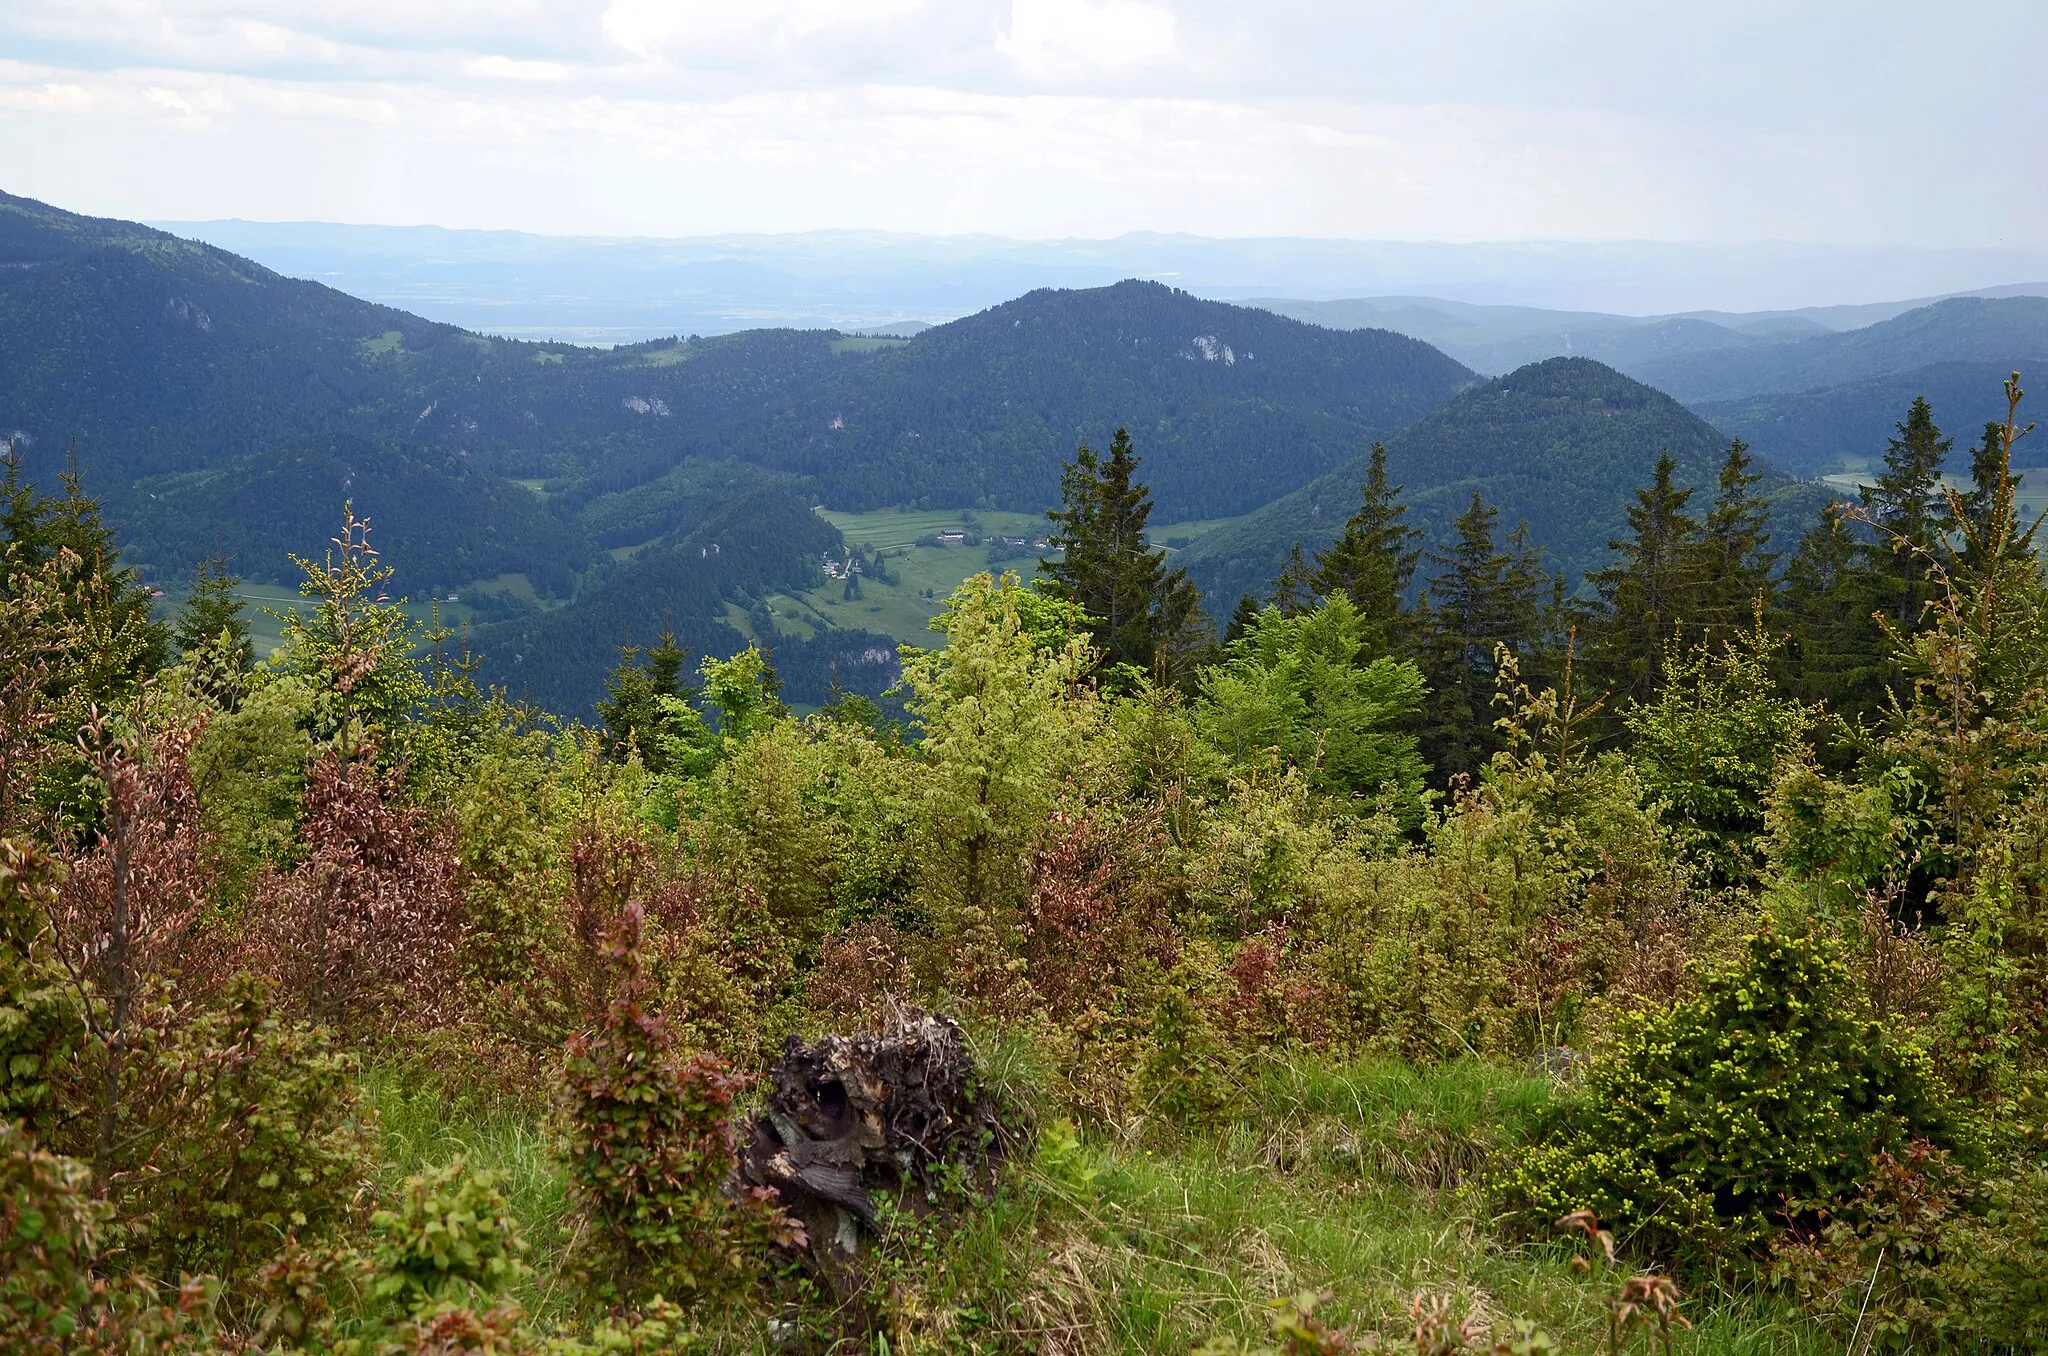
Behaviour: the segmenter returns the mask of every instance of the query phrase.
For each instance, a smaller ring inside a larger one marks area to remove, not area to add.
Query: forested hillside
[[[1809,477],[1868,468],[1899,415],[1917,397],[1924,397],[1944,414],[1944,422],[1956,430],[1978,430],[2004,412],[1994,393],[1987,394],[1986,363],[1956,361],[1818,389],[1697,402],[1692,409],[1727,434],[1744,438],[1775,464],[1796,475]],[[2024,446],[2021,453],[2037,466],[2048,453]],[[2019,364],[2027,371],[2048,367],[2048,356]],[[2043,336],[2037,350],[2048,355],[2048,336]]]
[[[903,657],[898,710],[843,692],[808,716],[786,707],[781,656],[695,632],[639,630],[645,607],[761,588],[830,530],[798,500],[762,483],[619,567],[578,607],[490,634],[509,671],[580,684],[558,665],[633,624],[592,721],[550,715],[486,689],[455,638],[429,633],[385,597],[397,556],[359,519],[303,545],[303,603],[260,663],[230,578],[211,571],[167,624],[89,495],[9,477],[0,493],[0,1350],[163,1356],[669,1356],[682,1353],[1201,1353],[1205,1356],[2037,1353],[2048,1346],[2048,589],[2011,472],[2026,420],[2017,376],[2002,420],[1968,448],[1920,401],[1902,410],[1868,488],[1814,516],[1788,560],[1768,540],[1770,478],[1741,446],[1670,448],[1603,508],[1620,546],[1569,599],[1485,501],[1468,499],[1438,550],[1417,539],[1428,444],[1369,456],[1333,543],[1297,556],[1219,644],[1151,530],[1155,504],[1128,436],[1062,466],[1043,579],[975,574],[944,603],[941,645]],[[1573,444],[1616,477],[1635,438],[1687,430],[1659,397],[1587,361],[1557,361],[1469,393],[1433,426],[1495,475],[1567,470]],[[765,536],[753,552],[718,549],[749,522]]]
[[[832,506],[859,510],[897,503],[1033,509],[1053,501],[1060,463],[1080,443],[1104,446],[1118,426],[1143,444],[1160,509],[1170,520],[1238,515],[1366,450],[1372,441],[1422,416],[1473,379],[1466,369],[1425,344],[1383,331],[1330,332],[1256,310],[1200,300],[1155,283],[1129,282],[1082,292],[1038,291],[970,318],[934,328],[867,364],[835,374],[755,434],[769,464],[814,476]]]
[[[1503,514],[1506,528],[1524,521],[1551,568],[1575,580],[1606,563],[1607,541],[1622,532],[1627,487],[1641,483],[1661,452],[1673,456],[1681,485],[1711,484],[1726,438],[1672,399],[1589,359],[1559,358],[1532,365],[1465,392],[1385,442],[1392,481],[1405,487],[1414,525],[1433,546],[1448,542],[1454,520],[1476,492]],[[1368,464],[1363,456],[1232,524],[1203,536],[1179,559],[1208,595],[1226,606],[1243,592],[1259,593],[1279,573],[1293,544],[1313,551],[1336,538],[1356,504]]]
[[[1632,375],[1688,403],[1729,400],[1769,393],[1799,392],[1900,374],[1940,363],[1966,361],[1978,366],[1982,389],[1994,389],[1998,378],[2026,361],[2048,354],[2048,298],[2023,296],[1998,298],[1953,297],[1864,328],[1771,344],[1753,344],[1651,359],[1632,369]]]

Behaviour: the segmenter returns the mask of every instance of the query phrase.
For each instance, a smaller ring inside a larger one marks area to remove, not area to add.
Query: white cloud
[[[1166,56],[1174,50],[1177,20],[1170,10],[1138,0],[1013,0],[1009,29],[1001,45],[1022,72],[1033,78],[1059,80],[1137,65]]]
[[[561,83],[571,80],[573,73],[569,66],[555,61],[520,60],[496,54],[467,58],[461,65],[462,74],[482,79],[545,83]]]
[[[642,56],[671,53],[729,58],[828,36],[839,36],[892,26],[928,7],[925,0],[613,0],[602,16],[604,34],[629,51]]]
[[[1263,0],[428,0],[0,0],[0,187],[110,214],[147,217],[311,217],[651,233],[851,226],[1046,234],[1134,229],[1377,236],[2048,241],[2048,152],[2020,130],[2048,126],[2048,91],[2030,68],[2048,37],[2048,7],[2037,0],[1984,0],[1937,14],[1903,0],[1727,0],[1717,7],[1646,7],[1632,0]]]

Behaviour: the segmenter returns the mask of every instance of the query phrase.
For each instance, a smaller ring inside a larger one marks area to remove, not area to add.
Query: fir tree
[[[1993,540],[2002,542],[2005,562],[2022,561],[2033,548],[2034,523],[2020,522],[2011,500],[2018,481],[2011,476],[2006,424],[1996,420],[1986,423],[1982,442],[1972,449],[1971,482],[1967,490],[1951,493],[1942,506],[1941,529],[1957,546],[1962,567],[1973,575],[1981,575],[1990,562],[1985,554]]]
[[[1163,552],[1151,549],[1145,535],[1152,506],[1146,486],[1135,478],[1138,460],[1126,430],[1119,428],[1105,460],[1084,444],[1062,471],[1062,506],[1047,513],[1054,526],[1050,542],[1062,552],[1059,558],[1041,561],[1041,572],[1083,608],[1104,668],[1180,676],[1199,653],[1207,631],[1198,593],[1181,570],[1166,570]]]
[[[1873,714],[1884,701],[1885,684],[1894,671],[1888,642],[1873,616],[1879,605],[1879,585],[1868,569],[1865,552],[1850,523],[1848,506],[1838,502],[1825,505],[1820,518],[1805,534],[1786,572],[1780,601],[1791,642],[1785,659],[1792,695],[1805,700],[1825,702],[1836,713],[1852,718]]]
[[[1230,618],[1223,638],[1226,645],[1242,639],[1258,616],[1261,609],[1252,595],[1243,594]]]
[[[1328,549],[1317,554],[1312,583],[1315,594],[1325,599],[1341,593],[1350,599],[1359,616],[1369,650],[1378,655],[1400,648],[1404,618],[1404,599],[1418,562],[1420,533],[1403,522],[1407,508],[1400,501],[1400,487],[1389,485],[1384,444],[1373,444],[1360,510],[1347,521],[1343,534]]]
[[[1279,609],[1283,616],[1297,616],[1315,609],[1320,601],[1314,582],[1314,571],[1303,552],[1300,543],[1296,541],[1291,548],[1288,559],[1272,585],[1272,605]]]
[[[607,695],[597,703],[597,712],[607,732],[607,753],[620,762],[637,749],[649,767],[657,773],[666,770],[662,741],[657,738],[676,722],[677,709],[663,698],[686,703],[695,699],[699,691],[681,678],[689,652],[677,644],[671,629],[665,624],[658,642],[650,647],[622,645],[620,662],[607,677]]]
[[[195,565],[191,589],[174,623],[171,638],[181,656],[191,655],[227,635],[229,653],[244,671],[255,662],[250,625],[245,615],[246,603],[236,591],[241,580],[229,570],[227,557],[218,554]]]
[[[1543,597],[1548,580],[1523,527],[1517,527],[1502,547],[1494,539],[1499,512],[1475,493],[1468,510],[1455,521],[1456,540],[1449,550],[1429,554],[1437,572],[1430,583],[1419,621],[1422,668],[1429,688],[1424,705],[1424,755],[1443,774],[1476,774],[1499,746],[1493,727],[1492,702],[1498,669],[1497,648],[1503,646],[1519,660],[1529,659],[1542,645]]]
[[[1614,697],[1647,701],[1661,684],[1666,646],[1687,619],[1696,596],[1700,527],[1685,511],[1693,491],[1674,485],[1675,462],[1667,452],[1659,458],[1652,485],[1637,492],[1637,503],[1627,509],[1631,538],[1608,543],[1617,556],[1610,566],[1590,576],[1602,604],[1588,626],[1592,662],[1597,679]]]
[[[1763,478],[1755,469],[1747,444],[1736,438],[1730,445],[1719,477],[1717,498],[1706,518],[1693,555],[1692,570],[1696,591],[1689,618],[1701,637],[1727,639],[1752,627],[1759,602],[1768,611],[1772,602],[1773,570],[1779,556],[1767,549],[1769,504],[1754,491]]]
[[[133,690],[168,659],[168,636],[154,614],[154,592],[120,559],[113,533],[104,523],[98,502],[85,493],[75,464],[64,473],[62,496],[46,496],[22,478],[19,450],[9,442],[0,463],[0,602],[13,597],[19,580],[69,553],[62,589],[62,620],[77,633],[72,660],[51,682],[49,697],[70,696],[82,711],[87,704],[111,707]]]
[[[1882,584],[1884,609],[1894,624],[1909,629],[1915,626],[1932,594],[1929,571],[1944,519],[1939,499],[1941,466],[1954,441],[1942,437],[1925,397],[1916,397],[1905,421],[1896,426],[1898,436],[1888,442],[1885,471],[1874,484],[1861,492],[1863,518],[1875,531],[1876,540],[1869,553],[1870,568]]]

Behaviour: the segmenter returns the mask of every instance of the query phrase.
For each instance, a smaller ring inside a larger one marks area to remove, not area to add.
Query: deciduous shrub
[[[92,1201],[85,1190],[86,1170],[82,1164],[37,1150],[18,1126],[0,1117],[0,1346],[9,1352],[60,1351],[86,1321],[94,1297],[90,1271],[96,1229],[104,1223],[107,1208]]]
[[[1857,1193],[1878,1150],[1899,1150],[1915,1135],[1938,1143],[1953,1138],[1927,1059],[1893,1029],[1860,1013],[1843,965],[1820,937],[1766,932],[1749,937],[1742,955],[1702,976],[1698,998],[1622,1020],[1613,1046],[1588,1066],[1583,1096],[1560,1111],[1545,1138],[1507,1179],[1507,1194],[1535,1225],[1584,1208],[1613,1223],[1619,1235],[1694,1263],[1735,1257],[1766,1239],[1788,1208],[1844,1202]]]
[[[55,901],[55,870],[48,857],[27,843],[0,838],[0,1119],[15,1117],[34,1124],[51,1108],[52,1078],[75,1052],[83,1032],[79,999],[54,956],[46,911]]]
[[[287,997],[308,1015],[348,1033],[388,1035],[393,1021],[427,1027],[451,1021],[460,1012],[463,927],[454,855],[444,832],[422,808],[405,804],[395,777],[378,775],[368,761],[347,761],[330,752],[315,762],[308,779],[303,828],[307,853],[290,877],[277,878],[259,901],[263,950]]]
[[[667,1023],[649,1009],[651,990],[639,959],[641,907],[628,903],[611,943],[612,997],[599,1029],[569,1041],[565,1059],[565,1108],[569,1143],[567,1167],[573,1194],[586,1219],[591,1268],[599,1293],[617,1301],[659,1294],[696,1302],[742,1295],[762,1276],[766,1253],[789,1227],[763,1192],[728,1192],[736,1157],[729,1122],[741,1080],[709,1053],[680,1057]]]
[[[313,1246],[348,1231],[367,1192],[372,1135],[371,1115],[359,1098],[357,1065],[353,1057],[335,1050],[326,1031],[277,1016],[266,988],[245,976],[228,985],[223,1009],[199,1016],[159,1052],[155,1097],[131,1113],[150,1122],[130,1129],[160,1146],[148,1170],[119,1185],[124,1216],[138,1236],[132,1248],[145,1271],[167,1281],[183,1272],[211,1272],[222,1277],[230,1317],[249,1294],[258,1268],[292,1237]]]
[[[161,1304],[151,1288],[132,1279],[98,1274],[96,1251],[111,1216],[110,1207],[87,1194],[88,1171],[82,1163],[38,1150],[17,1125],[0,1117],[0,1350],[25,1356],[97,1356],[101,1353],[169,1353],[206,1349],[213,1287],[207,1278],[184,1277],[171,1304]]]
[[[510,1206],[501,1190],[505,1175],[490,1170],[472,1172],[461,1158],[408,1179],[391,1208],[377,1212],[370,1223],[378,1238],[373,1255],[376,1278],[371,1289],[376,1296],[396,1300],[407,1312],[418,1313],[443,1300],[463,1298],[466,1293],[496,1294],[523,1274],[525,1247]]]

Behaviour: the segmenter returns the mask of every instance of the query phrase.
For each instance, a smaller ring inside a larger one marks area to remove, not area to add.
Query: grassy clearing
[[[385,1161],[379,1189],[394,1190],[407,1176],[463,1158],[472,1169],[504,1173],[503,1190],[530,1248],[536,1272],[514,1295],[528,1312],[549,1317],[560,1309],[564,1291],[555,1262],[565,1241],[566,1183],[553,1159],[544,1115],[510,1100],[450,1100],[449,1089],[436,1083],[423,1083],[391,1068],[375,1067],[365,1070],[364,1093],[379,1118]]]
[[[1029,579],[1042,552],[1030,545],[1023,556],[990,562],[988,546],[940,545],[936,536],[944,531],[965,529],[984,539],[1010,537],[1036,543],[1050,527],[1043,515],[1014,512],[892,508],[862,514],[823,509],[816,511],[840,530],[849,545],[889,554],[888,569],[900,582],[880,585],[871,578],[862,579],[862,599],[846,600],[842,581],[829,580],[799,595],[779,595],[769,600],[780,629],[792,634],[814,634],[819,628],[866,628],[918,646],[942,643],[927,628],[959,583],[983,570],[1012,570]],[[1183,541],[1182,549],[1203,533],[1233,520],[1186,521],[1154,528],[1152,539],[1163,548],[1169,540]]]
[[[847,336],[831,341],[830,348],[833,353],[870,353],[881,350],[898,348],[909,342],[905,338],[882,336]]]
[[[358,342],[363,354],[370,356],[379,356],[400,350],[404,336],[401,330],[389,330],[375,336],[364,338]]]
[[[1239,522],[1240,518],[1189,520],[1173,523],[1152,525],[1148,534],[1154,545],[1168,552],[1169,561],[1173,553],[1185,549],[1206,533]]]
[[[690,360],[694,355],[693,346],[687,341],[679,341],[669,346],[643,354],[632,365],[646,367],[657,367],[677,365]]]
[[[887,509],[869,513],[849,513],[820,509],[819,514],[839,529],[849,546],[885,553],[893,583],[880,583],[871,576],[863,577],[861,599],[846,599],[844,581],[827,579],[804,593],[770,598],[778,629],[790,634],[813,634],[819,629],[869,629],[918,646],[940,643],[927,627],[962,581],[984,570],[1014,570],[1027,578],[1036,571],[1037,549],[1028,545],[1023,556],[990,564],[990,546],[941,545],[936,536],[946,530],[967,530],[983,538],[1023,538],[1029,543],[1041,539],[1049,526],[1042,515],[995,511]]]
[[[294,608],[309,612],[313,604],[290,586],[243,581],[234,592],[248,604],[243,614],[250,624],[252,642],[259,659],[267,659],[282,643],[283,625],[275,614]],[[470,589],[513,593],[528,600],[538,599],[528,578],[522,574],[505,574],[479,581],[455,591],[459,597]],[[444,626],[474,625],[474,610],[466,602],[438,602],[440,620]],[[423,624],[434,620],[436,600],[400,599],[407,614]],[[184,603],[185,589],[167,587],[158,607],[158,616],[174,617]]]
[[[1179,1142],[1101,1132],[1049,1151],[1061,1132],[1049,1132],[1033,1162],[1012,1167],[994,1203],[947,1224],[904,1220],[878,1259],[894,1351],[1028,1349],[1113,1353],[1186,1352],[1213,1335],[1264,1341],[1268,1300],[1307,1289],[1331,1292],[1324,1314],[1357,1332],[1400,1330],[1417,1291],[1451,1296],[1456,1313],[1534,1319],[1571,1351],[1598,1351],[1606,1320],[1604,1283],[1579,1275],[1562,1245],[1515,1247],[1498,1240],[1484,1209],[1483,1174],[1524,1140],[1550,1092],[1544,1081],[1469,1060],[1428,1071],[1394,1063],[1297,1060],[1263,1069],[1230,1123]],[[503,1172],[539,1271],[520,1298],[530,1311],[548,1315],[561,1300],[549,1273],[562,1245],[566,1195],[538,1114],[515,1104],[456,1099],[387,1070],[373,1070],[364,1085],[383,1123],[387,1183],[456,1157]],[[1704,1356],[1819,1356],[1839,1347],[1759,1298],[1687,1304],[1696,1328],[1675,1349]],[[1036,1102],[1028,1047],[1006,1041],[982,1054],[992,1077],[1027,1104]]]

